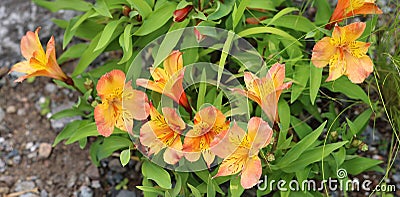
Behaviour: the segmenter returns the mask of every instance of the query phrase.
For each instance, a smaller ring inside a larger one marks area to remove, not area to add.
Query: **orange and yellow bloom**
[[[317,67],[322,68],[329,64],[330,65],[329,72],[329,76],[326,81],[330,81],[335,80],[345,74],[353,83],[361,83],[368,77],[373,70],[373,62],[366,54],[371,43],[360,42],[362,41],[356,41],[362,34],[366,26],[366,24],[362,22],[357,22],[343,27],[335,26],[331,37],[325,37],[314,45],[311,61]]]
[[[192,162],[197,161],[202,154],[208,168],[214,160],[215,156],[210,150],[211,146],[210,145],[211,143],[218,134],[229,129],[229,121],[227,121],[225,116],[222,113],[222,112],[213,106],[209,106],[202,109],[195,115],[194,120],[194,125],[192,129],[187,132],[184,141],[183,148],[184,154],[186,159]]]
[[[338,0],[337,6],[336,7],[330,19],[330,23],[325,27],[328,29],[332,29],[333,26],[337,23],[348,17],[361,14],[365,15],[366,14],[382,14],[382,12],[376,4],[375,6],[375,0]]]
[[[158,68],[160,67],[150,69],[151,75],[154,81],[146,79],[137,79],[136,84],[143,87],[159,93],[164,94],[172,99],[176,102],[183,106],[188,112],[192,111],[186,95],[183,88],[182,84],[184,75],[184,70],[183,66],[182,53],[178,51],[173,51],[166,60],[163,62],[164,68]]]
[[[163,149],[166,148],[163,157],[165,162],[169,164],[175,164],[179,161],[182,156],[182,150],[181,133],[186,127],[185,123],[176,112],[174,109],[166,107],[162,109],[163,114],[162,116],[152,104],[150,110],[150,114],[151,120],[146,123],[141,127],[140,132],[140,143],[149,148],[148,155],[156,154]]]
[[[102,135],[106,137],[110,136],[116,127],[122,130],[131,132],[133,124],[133,119],[142,120],[147,118],[149,113],[149,106],[146,94],[140,91],[133,89],[130,82],[125,84],[125,74],[119,70],[113,70],[101,77],[98,82],[96,88],[98,96],[101,98],[102,102],[95,107],[94,116],[98,131]]]
[[[17,72],[26,73],[26,75],[19,77],[15,82],[21,82],[27,78],[37,76],[44,76],[52,78],[66,82],[68,84],[73,84],[72,80],[62,71],[58,64],[56,59],[55,48],[55,43],[53,35],[48,42],[46,49],[46,53],[44,50],[39,39],[39,34],[40,28],[37,28],[35,32],[29,31],[22,37],[20,47],[21,45],[21,52],[26,60],[16,64],[11,68],[10,72],[16,71]]]
[[[275,122],[279,121],[277,113],[277,105],[280,96],[283,90],[289,88],[293,82],[284,83],[285,73],[285,65],[277,63],[270,68],[265,78],[259,78],[253,74],[249,72],[244,72],[244,80],[246,85],[247,91],[240,89],[233,89],[233,91],[237,92],[245,96],[254,101],[259,105],[270,120]]]
[[[241,184],[246,190],[257,184],[261,176],[262,172],[261,160],[258,156],[259,150],[265,147],[270,143],[273,133],[267,122],[258,117],[254,117],[249,120],[247,127],[248,132],[247,133],[235,123],[234,124],[229,131],[225,131],[218,135],[212,143],[212,152],[224,159],[221,164],[215,177],[232,175],[241,172]]]

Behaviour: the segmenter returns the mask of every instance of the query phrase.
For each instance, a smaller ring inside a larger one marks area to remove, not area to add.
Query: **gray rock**
[[[92,197],[93,195],[93,193],[92,188],[91,190],[88,186],[82,185],[84,186],[81,186],[79,190],[78,197]]]
[[[0,172],[4,172],[6,169],[6,164],[1,158],[0,160]]]
[[[400,174],[394,174],[392,177],[395,183],[400,183]]]
[[[39,197],[39,195],[32,193],[26,193],[19,196],[20,197]]]
[[[13,189],[17,192],[25,191],[27,190],[31,190],[35,188],[35,183],[32,181],[20,181],[19,179],[19,181],[15,183],[15,189]]]
[[[100,181],[98,180],[93,180],[91,183],[91,187],[96,189],[101,187]]]
[[[100,175],[98,169],[95,165],[91,164],[86,170],[85,172],[88,177],[92,179],[96,179],[100,178]]]
[[[40,195],[40,197],[48,197],[49,196],[46,190],[42,189],[44,190],[41,190]]]
[[[7,187],[0,187],[0,194],[8,194],[9,192],[9,188]]]
[[[0,110],[0,124],[2,122],[5,117],[5,113],[3,109],[1,107]]]
[[[41,143],[39,146],[39,151],[38,156],[40,159],[44,159],[49,157],[51,153],[52,149],[52,148],[51,144],[47,143]]]
[[[12,114],[16,112],[16,107],[12,105],[10,107],[9,105],[6,109],[6,112],[10,114]]]
[[[68,188],[72,188],[75,184],[77,180],[77,177],[74,173],[73,175],[69,177],[67,185]]]
[[[57,90],[57,86],[56,85],[52,83],[49,83],[45,85],[45,91],[49,93],[55,93]]]
[[[14,181],[15,181],[14,177],[5,175],[1,175],[0,178],[0,182],[2,182],[8,185],[9,186],[10,186],[14,185]]]
[[[17,110],[17,115],[20,116],[25,116],[26,114],[26,110],[23,108],[21,108]]]
[[[136,197],[136,193],[133,192],[128,190],[120,190],[120,191],[117,195],[116,197]]]
[[[108,165],[111,170],[115,172],[122,173],[126,171],[127,170],[123,167],[122,166],[119,160],[118,159],[114,159],[110,161]]]

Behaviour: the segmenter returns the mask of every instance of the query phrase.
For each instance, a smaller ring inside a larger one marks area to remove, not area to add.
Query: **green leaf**
[[[166,170],[155,164],[150,161],[146,160],[143,162],[142,169],[143,176],[156,182],[161,188],[170,189],[172,188],[171,179],[170,175],[169,174]]]
[[[257,34],[268,33],[272,34],[277,35],[294,43],[297,45],[302,46],[302,44],[295,38],[286,32],[276,28],[270,27],[252,27],[254,28],[249,28],[238,33],[238,36],[243,37],[247,37],[251,35]]]
[[[359,86],[351,82],[346,78],[348,77],[342,77],[332,82],[331,82],[323,84],[323,86],[333,92],[339,92],[344,94],[349,97],[349,98],[362,100],[364,103],[368,104],[370,103],[369,98],[362,88]]]
[[[72,28],[74,25],[79,19],[76,17],[75,17],[71,19],[68,24],[65,31],[63,39],[63,49],[65,49],[72,39],[76,31],[77,30],[72,30]]]
[[[326,120],[325,122],[321,124],[318,128],[311,133],[305,137],[295,145],[284,155],[282,159],[279,160],[276,166],[280,168],[286,167],[287,166],[297,159],[302,153],[316,141],[321,134],[326,124]]]
[[[369,169],[382,163],[382,161],[368,158],[362,157],[357,156],[357,157],[349,159],[346,159],[344,163],[342,164],[341,168],[345,169],[348,173],[353,175],[357,175]]]
[[[71,144],[83,138],[85,138],[89,136],[98,136],[99,134],[97,130],[97,127],[94,121],[90,123],[83,125],[81,125],[70,137],[65,143],[66,145]]]
[[[263,9],[271,11],[276,11],[275,4],[273,3],[281,1],[283,0],[280,0],[268,1],[264,0],[251,0],[247,7],[253,9]]]
[[[140,27],[134,34],[134,35],[139,36],[143,36],[151,33],[160,28],[169,21],[169,20],[173,15],[173,13],[176,7],[176,3],[168,2],[167,2],[159,9],[158,9],[150,14],[147,19],[145,19],[143,23]]]
[[[83,138],[78,141],[78,142],[81,149],[84,149],[86,146],[87,142],[87,138]]]
[[[297,100],[297,99],[301,94],[305,88],[307,84],[307,82],[309,78],[310,68],[308,65],[303,65],[301,64],[297,66],[296,65],[295,70],[293,76],[294,82],[292,86],[291,97],[291,103],[292,103]]]
[[[302,16],[296,15],[289,15],[285,16],[282,16],[273,21],[269,23],[269,20],[266,20],[261,23],[268,23],[268,26],[269,25],[273,25],[279,27],[283,27],[307,33],[313,31],[317,29],[317,28],[311,21],[306,18]]]
[[[322,160],[322,158],[325,158],[335,150],[343,146],[348,142],[346,141],[342,142],[340,142],[329,144],[322,146],[316,147],[306,151],[300,155],[299,155],[298,159],[288,164],[286,167],[282,168],[282,170],[288,173],[290,173],[302,170],[307,166],[311,164]]]
[[[82,11],[84,12],[89,10],[90,8],[91,10],[91,4],[82,0],[57,0],[53,1],[41,0],[33,0],[34,3],[51,11],[52,12],[56,12],[60,10],[71,10]]]
[[[123,56],[119,62],[117,63],[120,64],[127,62],[130,58],[131,58],[133,50],[132,43],[132,37],[131,32],[133,25],[134,24],[129,24],[125,27],[123,35],[121,33],[122,41],[123,41],[122,46],[120,42],[120,44],[123,50]]]
[[[204,101],[206,93],[207,86],[206,71],[204,68],[201,75],[201,82],[199,84],[199,89],[197,101],[197,110],[200,110],[200,108],[204,103]]]
[[[139,189],[145,192],[149,192],[158,194],[159,196],[163,196],[166,194],[161,190],[153,187],[147,186],[135,186]]]
[[[238,7],[232,12],[233,25],[233,29],[234,31],[236,27],[242,18],[242,17],[247,6],[251,1],[252,0],[241,0],[241,1]]]
[[[229,190],[231,195],[229,196],[234,197],[240,197],[244,191],[244,189],[241,185],[240,180],[241,180],[240,176],[232,176],[230,180],[230,185]]]
[[[109,137],[103,139],[103,142],[99,144],[96,155],[99,161],[100,160],[109,157],[111,154],[118,150],[125,149],[131,146],[132,142],[126,135],[126,137],[116,136],[113,135]]]
[[[96,0],[96,4],[95,4],[94,8],[96,11],[98,13],[103,16],[111,18],[113,18],[109,10],[110,8],[108,7],[107,0]]]
[[[124,166],[128,164],[130,160],[131,152],[130,148],[127,149],[122,151],[120,155],[120,161],[122,165],[123,166]]]
[[[207,16],[207,19],[210,20],[217,20],[227,15],[231,12],[233,7],[235,3],[235,1],[233,0],[226,0],[222,3],[219,1],[214,2],[217,4],[217,8],[214,12]]]
[[[83,51],[87,49],[88,45],[89,44],[84,43],[81,43],[74,45],[70,47],[65,51],[62,54],[57,60],[58,64],[62,64],[67,61],[78,58],[81,56]]]
[[[289,130],[290,122],[290,108],[288,104],[284,99],[280,99],[278,103],[278,112],[280,120],[281,129],[278,141],[278,149],[279,149],[281,145],[285,142],[288,130]]]
[[[141,0],[127,0],[130,5],[137,10],[142,17],[144,19],[145,19],[152,13],[152,9],[149,4],[145,1]]]
[[[322,74],[323,69],[322,68],[318,68],[313,65],[311,61],[310,62],[310,99],[311,102],[313,106],[314,105],[319,89],[321,84]]]
[[[292,115],[290,121],[292,126],[296,133],[299,137],[301,139],[302,139],[306,136],[311,132],[312,132],[312,128],[304,121],[302,121],[293,116]]]
[[[76,132],[78,128],[89,123],[89,121],[87,120],[76,120],[72,122],[67,124],[63,129],[57,136],[54,141],[52,146],[54,147],[55,146],[60,142],[65,139],[69,138],[71,136]]]
[[[317,12],[315,18],[315,24],[319,25],[323,25],[328,23],[330,18],[332,14],[331,7],[328,1],[329,0],[316,0],[318,1],[314,1],[315,5],[317,9]]]
[[[201,193],[200,192],[197,188],[193,186],[188,183],[189,184],[187,184],[191,191],[194,196],[195,197],[201,197]]]
[[[210,177],[212,176],[209,176],[207,184],[207,197],[215,197],[216,193],[213,181],[214,180]]]
[[[81,16],[71,28],[71,30],[75,30],[87,19],[96,12],[93,9],[86,12],[86,13]]]
[[[72,75],[74,77],[84,72],[91,62],[95,59],[102,53],[105,48],[105,47],[95,51],[95,47],[98,45],[102,32],[99,32],[93,39],[90,43],[88,47],[82,54],[81,58]],[[123,30],[123,28],[119,26],[119,28],[118,26],[110,39],[109,38],[110,41],[115,39]],[[105,46],[106,46],[110,43],[106,43]]]
[[[365,128],[367,126],[373,112],[371,109],[368,109],[358,116],[353,122],[356,127],[357,130],[356,134],[360,134]]]
[[[49,118],[52,119],[56,120],[68,117],[79,116],[86,116],[84,115],[86,114],[81,111],[75,108],[70,108],[72,109],[66,109],[58,112],[54,114]]]
[[[275,14],[273,18],[271,19],[267,25],[268,26],[269,26],[275,21],[285,15],[290,13],[294,11],[298,11],[300,9],[293,7],[289,7],[282,9],[282,10]]]
[[[97,45],[95,49],[93,50],[96,51],[102,49],[103,49],[110,43],[112,38],[115,33],[117,28],[122,21],[123,20],[119,20],[117,21],[112,21],[107,24],[104,29],[101,35]]]

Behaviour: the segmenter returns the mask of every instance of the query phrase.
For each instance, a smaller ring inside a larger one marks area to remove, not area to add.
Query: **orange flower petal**
[[[332,59],[330,64],[329,71],[329,75],[327,79],[326,78],[327,83],[328,81],[332,81],[337,79],[343,75],[344,74],[345,74],[347,66],[345,60],[339,58],[339,55],[335,55]]]
[[[355,57],[350,54],[346,53],[346,57],[345,58],[347,66],[346,74],[350,80],[354,83],[361,83],[372,73],[373,69],[373,63],[370,57],[366,56],[366,55],[360,58]]]
[[[363,6],[357,9],[353,10],[353,12],[348,13],[347,16],[349,16],[361,14],[381,14],[383,13],[381,9],[373,3],[365,3]]]
[[[182,153],[178,151],[175,149],[167,147],[164,153],[163,157],[165,162],[172,165],[176,164],[182,157]]]
[[[167,122],[169,127],[173,130],[179,132],[183,131],[186,127],[186,125],[184,121],[182,119],[173,108],[165,107],[162,109],[166,122]]]
[[[116,121],[115,117],[113,116],[114,112],[107,104],[98,104],[95,108],[94,112],[94,116],[97,127],[98,132],[102,135],[106,137],[110,136],[112,133],[114,129],[114,125]]]
[[[365,27],[366,27],[366,23],[362,22],[354,22],[356,23],[352,23],[343,27],[335,26],[334,30],[332,34],[332,38],[337,42],[339,42],[342,44],[347,44],[354,41],[360,37],[364,31]]]
[[[242,170],[248,159],[248,150],[242,147],[239,147],[235,153],[223,160],[219,167],[217,174],[213,177],[226,176],[239,173]]]
[[[139,120],[143,120],[147,118],[149,114],[150,108],[150,106],[148,100],[147,95],[143,92],[136,90],[133,89],[130,82],[128,82],[125,86],[123,92],[122,99],[123,97],[123,107],[127,109],[131,114],[134,119]]]
[[[249,138],[251,145],[251,147],[249,155],[251,156],[258,155],[259,150],[264,147],[268,145],[270,143],[273,133],[272,129],[270,127],[267,122],[263,121],[261,118],[257,117],[253,117],[249,120],[248,125],[248,132],[247,134]]]
[[[261,177],[262,171],[261,161],[258,156],[253,156],[248,160],[244,166],[241,176],[241,184],[243,188],[248,189],[249,189],[256,185]]]
[[[98,82],[96,88],[97,91],[99,96],[103,99],[109,94],[113,93],[116,89],[117,89],[122,92],[125,84],[125,73],[120,70],[112,70],[101,77]]]
[[[172,51],[170,55],[165,59],[164,64],[164,68],[167,73],[171,76],[172,76],[183,68],[183,65],[182,52],[175,50],[176,51]]]
[[[34,52],[36,51],[41,55],[44,57],[45,57],[43,48],[40,42],[38,34],[41,28],[39,27],[38,27],[35,32],[29,31],[27,32],[25,36],[22,37],[21,42],[21,52],[24,57],[28,60],[32,57]]]
[[[211,151],[216,155],[221,158],[225,158],[229,156],[234,153],[241,143],[246,134],[246,133],[243,129],[238,126],[236,122],[234,122],[232,128],[231,126],[229,130],[226,130],[217,135],[214,139],[211,144]]]
[[[313,49],[312,54],[311,60],[314,65],[319,68],[326,67],[324,66],[328,65],[331,58],[336,52],[336,47],[330,43],[331,38],[329,37],[325,37],[323,38],[315,44]]]
[[[147,89],[149,89],[153,91],[157,92],[161,94],[163,92],[163,88],[162,88],[159,86],[154,82],[147,79],[137,79],[136,81],[136,85],[139,86],[143,87]]]
[[[202,153],[204,160],[205,161],[208,168],[210,168],[215,158],[215,154],[214,154],[208,149],[203,151],[202,152]]]

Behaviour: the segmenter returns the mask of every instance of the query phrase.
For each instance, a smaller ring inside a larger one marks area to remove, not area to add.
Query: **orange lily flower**
[[[40,41],[38,34],[40,30],[40,27],[38,27],[35,32],[29,31],[22,37],[20,47],[21,45],[21,52],[26,60],[16,64],[11,68],[10,72],[16,71],[17,72],[26,73],[26,75],[20,77],[14,82],[21,82],[27,78],[37,76],[44,76],[52,78],[63,81],[70,85],[74,82],[62,71],[58,64],[56,59],[55,48],[55,43],[53,35],[48,42],[45,53]]]
[[[241,185],[246,189],[252,188],[253,186],[257,184],[261,176],[262,172],[261,160],[258,156],[259,150],[265,147],[270,143],[273,133],[267,122],[258,117],[252,117],[248,123],[248,131],[247,133],[235,123],[230,129],[229,131],[225,131],[218,135],[212,143],[211,151],[218,156],[224,159],[219,167],[218,172],[214,177],[227,176],[241,172]]]
[[[336,7],[330,19],[330,23],[325,27],[328,29],[332,29],[333,25],[337,23],[348,17],[361,14],[381,14],[383,13],[375,3],[375,0],[338,0],[337,6]]]
[[[293,82],[284,83],[285,73],[285,64],[275,63],[270,69],[265,77],[261,79],[249,72],[244,72],[244,80],[246,85],[247,91],[240,89],[233,89],[233,91],[237,92],[245,96],[254,101],[259,105],[270,120],[275,122],[279,121],[277,110],[277,105],[280,96],[283,90],[289,88]]]
[[[214,160],[215,156],[210,150],[210,145],[213,140],[215,136],[224,131],[228,130],[230,122],[226,121],[226,117],[218,109],[213,106],[209,106],[200,110],[194,117],[194,125],[192,129],[188,131],[185,137],[183,147],[184,154],[186,159],[192,162],[197,161],[202,154],[208,168]]]
[[[174,165],[179,161],[182,156],[182,150],[181,133],[186,127],[185,123],[176,112],[174,109],[166,107],[162,109],[164,116],[159,113],[155,107],[151,104],[150,110],[150,114],[151,120],[146,123],[141,127],[140,132],[140,142],[145,146],[149,147],[149,155],[156,154],[163,149],[166,148],[163,157],[166,163]]]
[[[104,75],[100,78],[96,87],[98,94],[102,101],[102,103],[96,106],[94,112],[94,116],[98,131],[102,135],[106,137],[111,135],[115,127],[116,127],[122,130],[131,132],[133,124],[133,119],[142,120],[147,119],[149,112],[149,106],[146,94],[137,90],[133,90],[130,82],[125,84],[125,74],[119,70],[112,70]]]
[[[366,54],[371,43],[360,42],[362,41],[356,41],[362,34],[366,26],[366,24],[362,22],[357,22],[343,27],[335,26],[331,37],[325,37],[316,43],[314,47],[311,60],[314,65],[319,68],[325,67],[328,63],[330,65],[329,76],[326,81],[331,81],[336,79],[345,74],[354,83],[361,83],[366,79],[373,70],[373,62]]]
[[[151,75],[154,81],[151,81],[147,79],[137,79],[136,84],[143,87],[159,93],[164,94],[172,99],[176,102],[183,106],[190,114],[192,110],[190,106],[186,95],[183,89],[182,83],[184,75],[184,70],[183,66],[182,53],[178,51],[173,51],[167,58],[164,62],[164,69],[158,67],[156,68],[151,68]]]

